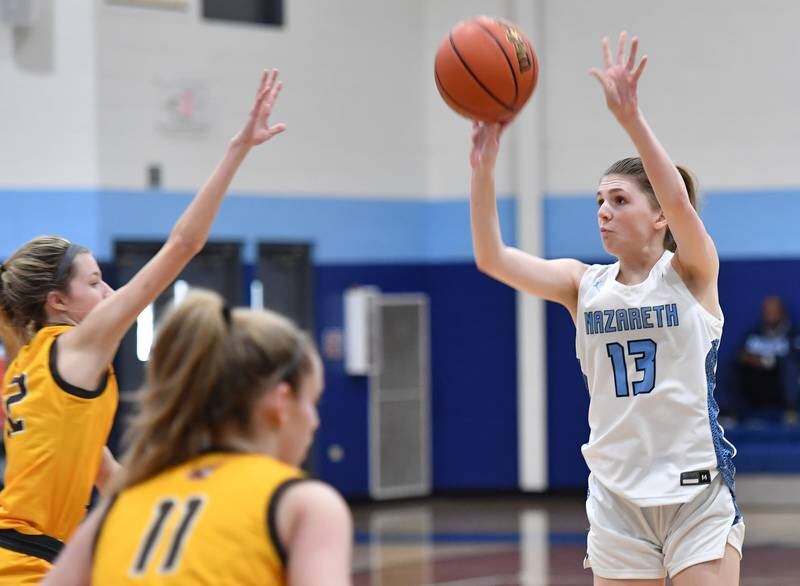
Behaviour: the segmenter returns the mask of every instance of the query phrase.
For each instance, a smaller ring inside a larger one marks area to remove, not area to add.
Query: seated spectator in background
[[[758,326],[749,332],[737,357],[738,399],[734,415],[741,419],[756,417],[782,419],[796,421],[796,401],[798,386],[797,354],[800,347],[800,337],[794,331],[783,300],[779,296],[772,295],[763,299],[761,320]]]

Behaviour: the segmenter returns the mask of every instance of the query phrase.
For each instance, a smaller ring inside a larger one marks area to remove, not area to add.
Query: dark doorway
[[[263,306],[289,317],[302,329],[309,333],[313,334],[312,248],[310,243],[260,243],[259,248],[259,256],[256,277],[263,285]]]
[[[109,443],[113,451],[117,452],[127,418],[132,415],[135,404],[133,392],[140,388],[144,380],[144,369],[149,347],[145,339],[148,335],[147,323],[157,324],[165,309],[169,307],[176,294],[188,287],[211,289],[221,294],[231,306],[240,305],[243,297],[242,267],[240,257],[241,247],[240,243],[222,242],[211,242],[190,262],[175,282],[162,293],[150,309],[151,313],[143,312],[142,322],[136,321],[123,339],[116,357],[115,365],[121,396],[119,411]],[[120,285],[127,283],[158,251],[164,243],[149,241],[125,241],[115,243],[116,282]]]
[[[259,255],[255,278],[262,284],[263,298],[263,307],[280,313],[291,319],[313,339],[312,247],[311,243],[259,243],[258,251]],[[315,440],[302,467],[309,475],[314,476],[316,468],[317,448]]]

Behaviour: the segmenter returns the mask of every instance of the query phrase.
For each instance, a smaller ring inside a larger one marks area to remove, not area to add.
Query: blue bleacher
[[[725,437],[737,447],[737,453],[734,462],[738,474],[800,474],[800,425],[785,424],[765,420],[763,421],[750,421],[725,428]]]

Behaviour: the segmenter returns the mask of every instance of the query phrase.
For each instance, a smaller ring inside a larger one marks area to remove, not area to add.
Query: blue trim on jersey
[[[716,385],[716,373],[718,358],[719,338],[711,342],[711,347],[705,359],[705,364],[707,384],[709,420],[712,438],[716,455],[718,469],[730,491],[732,497],[736,515],[733,522],[734,525],[741,521],[741,513],[736,502],[735,493],[735,467],[733,463],[734,447],[724,436],[724,431],[718,422],[719,407],[714,396],[714,392]]]

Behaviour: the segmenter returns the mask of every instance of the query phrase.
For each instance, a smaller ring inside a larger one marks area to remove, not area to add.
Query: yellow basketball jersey
[[[3,404],[6,414],[4,437],[7,459],[4,488],[0,494],[0,530],[13,530],[28,535],[43,534],[64,541],[73,533],[85,515],[118,402],[118,388],[112,368],[96,390],[83,390],[61,379],[55,368],[58,345],[56,338],[71,326],[53,326],[41,329],[11,363],[3,378]]]
[[[95,584],[154,586],[213,584],[217,586],[282,586],[286,584],[284,574],[284,554],[276,537],[274,505],[283,489],[303,476],[299,470],[264,455],[226,452],[215,452],[200,456],[125,490],[114,500],[98,533],[94,555],[92,579]]]

